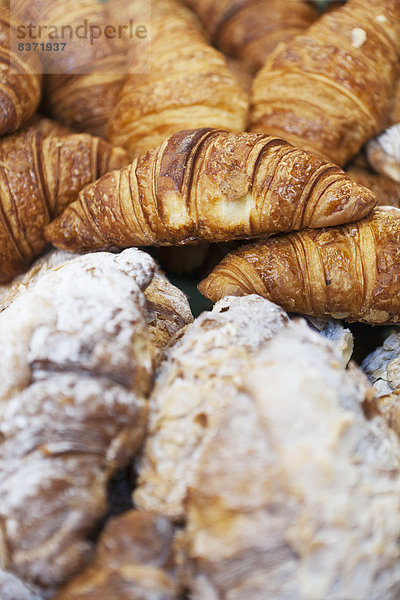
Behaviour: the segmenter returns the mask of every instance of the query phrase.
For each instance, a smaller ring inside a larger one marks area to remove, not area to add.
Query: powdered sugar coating
[[[183,502],[187,489],[191,484],[206,441],[214,430],[219,413],[236,393],[242,382],[247,363],[251,355],[260,350],[274,334],[288,322],[288,317],[280,308],[256,295],[242,298],[226,298],[217,303],[211,312],[204,313],[187,328],[181,338],[167,353],[157,375],[155,388],[150,400],[151,411],[148,434],[139,465],[139,484],[134,496],[135,503],[140,509],[156,511],[174,518],[181,518],[183,514]]]
[[[130,461],[141,443],[145,428],[147,413],[145,395],[149,391],[154,362],[154,352],[146,322],[146,302],[141,290],[152,280],[155,264],[149,256],[136,250],[128,250],[118,255],[103,253],[82,256],[40,275],[0,314],[0,330],[7,334],[9,342],[0,357],[1,370],[7,374],[7,384],[2,387],[2,419],[0,423],[0,540],[2,566],[30,584],[34,583],[51,590],[73,574],[90,556],[91,545],[86,536],[106,510],[106,486],[113,472]]]
[[[398,440],[380,417],[366,420],[362,408],[363,398],[358,387],[341,366],[330,344],[299,322],[276,334],[266,347],[252,359],[243,386],[219,415],[219,423],[205,449],[187,500],[187,519],[186,540],[194,574],[193,599],[213,598],[273,598],[277,600],[336,600],[340,598],[356,598],[360,600],[397,600],[400,592],[399,536],[400,532],[400,448]]]

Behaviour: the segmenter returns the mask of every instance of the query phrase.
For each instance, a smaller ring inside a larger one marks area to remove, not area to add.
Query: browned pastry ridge
[[[397,182],[384,175],[372,171],[371,169],[365,168],[356,164],[351,164],[346,169],[346,174],[353,180],[372,191],[376,196],[378,200],[378,205],[383,206],[392,206],[400,208],[400,182]]]
[[[128,51],[135,43],[136,38],[131,39],[128,35],[102,36],[93,43],[88,40],[70,39],[68,31],[72,28],[76,32],[85,27],[85,23],[93,27],[116,27],[129,24],[131,19],[134,28],[141,12],[147,12],[140,9],[141,0],[112,0],[102,3],[95,0],[70,0],[66,2],[59,0],[39,0],[33,3],[29,0],[13,0],[23,23],[33,23],[44,28],[48,26],[57,27],[59,37],[56,41],[67,43],[63,52],[43,52],[42,59],[46,72],[44,98],[46,106],[54,118],[76,130],[104,136],[106,123],[116,103],[127,73],[126,63]],[[66,26],[65,38],[61,33]],[[44,42],[51,41],[45,38]]]
[[[146,66],[147,56],[144,52],[133,61],[131,75],[127,80],[121,92],[118,104],[110,117],[107,132],[108,139],[115,145],[125,147],[133,157],[159,145],[173,133],[189,128],[212,127],[238,131],[245,131],[248,107],[248,97],[229,69],[224,56],[207,43],[193,14],[174,0],[153,0],[152,7],[151,63]]]
[[[46,238],[57,247],[74,251],[115,246],[124,247],[139,245],[178,245],[202,240],[218,242],[241,238],[248,238],[307,227],[323,227],[356,220],[368,214],[377,202],[373,193],[348,179],[340,168],[316,156],[294,147],[280,139],[256,134],[234,134],[217,130],[201,129],[180,132],[172,136],[159,148],[148,152],[123,169],[108,174],[83,190],[78,199],[46,229]]]
[[[256,293],[278,304],[288,311],[317,316],[332,316],[336,318],[375,324],[400,323],[400,209],[389,207],[380,207],[364,220],[345,226],[315,230],[306,230],[293,234],[281,236],[246,246],[227,256],[199,286],[200,291],[208,298],[214,302],[227,295],[243,295]]]
[[[0,330],[2,338],[7,340],[0,357],[2,376],[0,383],[0,479],[1,565],[28,585],[38,585],[44,592],[53,591],[90,562],[93,543],[89,535],[107,512],[107,485],[114,473],[131,462],[142,441],[147,420],[147,401],[154,364],[154,351],[146,321],[146,303],[142,291],[152,279],[155,265],[148,254],[130,248],[121,254],[95,253],[79,257],[45,274],[0,313]]]
[[[213,43],[225,53],[240,59],[246,63],[252,72],[259,70],[265,63],[270,53],[281,41],[285,41],[303,32],[317,19],[318,13],[311,3],[307,0],[191,0],[186,0],[186,4],[192,8],[200,18],[211,37]]]
[[[251,130],[280,136],[300,146],[316,152],[338,164],[343,165],[358,153],[363,143],[383,129],[388,123],[395,85],[399,72],[400,30],[400,3],[396,0],[349,0],[344,7],[324,15],[303,34],[279,46],[255,79],[250,120]]]
[[[7,282],[14,276],[26,270],[32,261],[45,248],[44,227],[72,201],[76,199],[78,192],[88,183],[94,181],[102,174],[127,163],[126,153],[121,148],[113,148],[104,141],[86,134],[64,135],[59,138],[54,135],[42,132],[34,128],[0,139],[0,282]]]
[[[55,596],[54,600],[173,600],[178,599],[178,586],[174,578],[173,567],[173,545],[174,529],[166,518],[149,513],[134,511],[129,511],[107,523],[106,527],[98,543],[94,560],[90,566],[68,584]]]
[[[16,23],[10,20],[9,10],[4,6],[0,6],[0,135],[11,133],[28,121],[35,111],[39,103],[41,94],[41,67],[39,57],[34,53],[20,53],[14,50],[14,43],[17,38]]]

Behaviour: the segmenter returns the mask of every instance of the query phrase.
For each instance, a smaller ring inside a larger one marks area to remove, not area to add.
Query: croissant
[[[195,480],[191,485],[186,499],[187,523],[184,534],[191,573],[191,599],[201,600],[205,598],[329,600],[348,599],[367,600],[397,600],[400,593],[400,565],[398,560],[400,472],[400,444],[381,417],[365,418],[363,405],[372,392],[365,383],[360,386],[356,377],[339,366],[329,344],[323,342],[301,322],[278,332],[265,348],[258,353],[247,367],[240,390],[215,417],[217,424],[203,451]]]
[[[76,199],[78,193],[86,184],[95,180],[101,175],[112,169],[120,167],[127,162],[125,153],[122,149],[110,147],[106,142],[86,134],[64,135],[60,138],[41,132],[34,127],[0,140],[0,199],[1,207],[0,230],[0,282],[9,281],[13,276],[26,270],[30,263],[45,248],[44,227],[72,201]]]
[[[34,53],[20,53],[14,46],[17,35],[17,24],[10,17],[9,9],[5,6],[0,6],[0,135],[14,132],[27,122],[34,113],[40,101],[42,80],[40,58]]]
[[[303,34],[279,46],[254,80],[250,125],[251,130],[280,136],[297,145],[316,152],[342,166],[356,155],[364,143],[384,128],[388,122],[394,88],[399,72],[400,26],[400,5],[398,0],[349,0],[345,6],[324,15]]]
[[[362,364],[362,368],[367,375],[376,392],[375,404],[379,411],[384,417],[390,426],[397,434],[400,438],[400,380],[399,376],[400,360],[400,333],[394,333],[386,339],[382,347],[377,348],[373,353],[366,357]]]
[[[42,58],[46,72],[44,97],[46,107],[52,116],[73,129],[101,136],[105,136],[105,128],[109,117],[118,99],[119,94],[127,75],[127,56],[129,51],[135,44],[136,38],[131,39],[128,35],[113,34],[111,29],[117,30],[132,23],[131,30],[135,28],[139,20],[142,27],[146,25],[147,11],[139,0],[112,0],[102,3],[97,0],[70,0],[66,3],[59,0],[39,0],[33,3],[29,0],[13,0],[23,23],[32,23],[46,31],[46,27],[57,27],[58,36],[56,41],[67,44],[62,52],[42,52]],[[102,32],[108,27],[111,32],[110,36],[103,35],[95,40],[70,38],[69,30],[75,31],[75,36],[86,30],[98,27]],[[43,34],[40,40],[45,43],[49,41]],[[66,34],[62,33],[65,26]]]
[[[173,538],[174,530],[171,524],[164,517],[132,510],[108,522],[100,538],[93,563],[85,570],[69,583],[55,596],[53,600],[121,600],[125,599],[156,600],[178,600],[180,591],[173,572]]]
[[[400,183],[394,181],[388,177],[374,172],[368,168],[364,168],[355,164],[350,164],[346,169],[346,173],[350,179],[354,180],[359,184],[371,190],[376,196],[378,200],[378,205],[385,206],[392,206],[400,208]]]
[[[170,344],[177,333],[184,327],[193,321],[193,318],[188,300],[184,293],[170,283],[166,276],[156,270],[150,282],[143,291],[146,301],[146,319],[151,340],[155,348],[157,361],[161,359],[164,349]],[[66,263],[77,258],[76,254],[58,250],[53,250],[36,260],[27,273],[14,278],[10,284],[0,286],[0,311],[8,306],[22,293],[36,285],[37,281],[51,270],[57,269]]]
[[[278,304],[288,311],[302,313],[321,317],[325,316],[373,324],[400,323],[400,209],[389,207],[379,207],[368,217],[354,224],[318,230],[307,230],[297,233],[278,237],[246,246],[227,256],[199,286],[201,293],[214,302],[228,294],[243,295],[256,293]]]
[[[197,467],[205,444],[215,432],[215,424],[222,409],[238,391],[242,376],[250,360],[288,321],[287,315],[280,309],[264,299],[254,296],[243,298],[229,298],[217,303],[212,312],[205,312],[190,325],[173,348],[167,352],[156,376],[156,386],[151,396],[148,433],[138,466],[138,485],[134,494],[134,504],[141,510],[149,510],[175,519],[182,519],[185,513],[184,504],[185,497],[194,479]]]
[[[151,65],[146,64],[147,56],[145,52],[133,64],[133,71],[122,89],[118,103],[109,119],[107,135],[112,144],[125,147],[132,156],[137,156],[151,148],[158,146],[171,134],[187,128],[212,127],[228,129],[234,131],[243,131],[246,127],[248,97],[227,66],[225,58],[216,50],[207,44],[194,17],[190,11],[173,0],[157,0],[152,3]]]
[[[215,45],[225,53],[241,59],[246,63],[252,72],[259,70],[265,63],[270,53],[281,41],[285,41],[304,31],[317,19],[318,13],[309,0],[234,0],[219,0],[215,2],[211,0],[186,0],[186,4],[195,11],[202,21]]]
[[[118,255],[99,253],[79,257],[45,274],[0,313],[0,330],[2,339],[8,339],[0,358],[2,376],[0,386],[0,515],[2,526],[2,568],[17,576],[27,585],[38,585],[47,595],[85,566],[91,557],[93,529],[107,511],[107,485],[114,473],[131,462],[142,441],[146,425],[147,411],[146,397],[149,392],[154,362],[154,351],[147,328],[145,299],[142,292],[153,277],[154,263],[148,255],[132,248]]]
[[[91,186],[87,186],[72,205],[46,229],[46,238],[57,247],[75,251],[88,249],[142,245],[172,245],[191,243],[196,240],[221,241],[258,236],[307,227],[318,227],[353,221],[369,213],[376,202],[373,193],[350,181],[341,169],[316,156],[295,148],[279,139],[255,134],[234,134],[216,130],[202,129],[180,132],[170,137],[160,148],[138,158],[129,166],[107,175]]]

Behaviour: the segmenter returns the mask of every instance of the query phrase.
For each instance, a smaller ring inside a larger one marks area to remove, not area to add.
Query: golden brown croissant
[[[45,79],[45,104],[54,118],[76,130],[104,136],[106,123],[116,103],[127,73],[126,60],[129,49],[135,42],[126,35],[101,36],[92,43],[87,39],[83,40],[69,39],[69,28],[76,32],[84,31],[85,26],[98,27],[103,30],[107,27],[116,29],[120,26],[127,26],[138,19],[141,12],[139,0],[112,0],[102,3],[97,0],[71,0],[67,3],[60,0],[40,0],[34,3],[29,0],[14,0],[24,23],[30,22],[42,27],[57,27],[59,32],[66,28],[65,36],[60,32],[57,41],[67,43],[63,52],[44,52],[42,56],[45,70],[48,74]],[[46,38],[40,39],[45,42],[50,41]]]
[[[388,177],[374,172],[368,168],[364,168],[356,164],[351,164],[346,169],[346,174],[353,180],[372,191],[376,196],[378,200],[378,205],[385,206],[394,206],[400,209],[400,183],[394,181]]]
[[[141,76],[133,74],[128,78],[121,92],[119,102],[110,118],[108,126],[108,138],[112,143],[126,148],[132,156],[136,156],[162,143],[168,136],[183,129],[199,127],[212,127],[228,129],[234,131],[243,131],[246,126],[248,103],[247,95],[230,71],[222,54],[207,44],[194,17],[190,11],[173,0],[153,1],[151,53],[151,64],[146,68],[151,71]],[[133,62],[133,73],[137,72],[139,62]],[[148,59],[145,54],[140,60]]]
[[[307,230],[294,234],[281,236],[268,240],[245,246],[225,258],[199,286],[200,291],[208,298],[214,302],[227,295],[243,295],[257,293],[278,304],[288,311],[317,316],[332,316],[336,318],[375,324],[400,323],[400,209],[389,207],[380,207],[364,220],[345,226],[316,230]]]
[[[14,47],[17,37],[17,23],[11,20],[8,9],[4,5],[0,10],[0,135],[13,132],[26,123],[34,113],[39,103],[41,94],[41,67],[39,57],[34,53],[20,53]]]
[[[216,130],[201,129],[180,132],[170,137],[159,149],[151,151],[135,160],[131,165],[102,177],[99,181],[83,190],[78,200],[46,229],[46,238],[58,247],[75,251],[115,246],[122,247],[137,245],[176,245],[201,240],[218,242],[240,238],[250,238],[282,231],[333,225],[356,220],[369,213],[376,202],[373,193],[348,179],[342,170],[318,157],[296,148],[279,139],[256,134],[234,134]]]
[[[64,135],[60,138],[37,131],[34,128],[0,139],[0,202],[1,206],[0,227],[0,282],[9,281],[13,276],[26,270],[30,263],[45,248],[44,227],[72,201],[76,199],[78,192],[88,183],[94,181],[102,174],[112,169],[120,167],[127,162],[125,152],[119,148],[112,148],[104,141],[86,134]]]
[[[394,88],[399,69],[400,29],[400,3],[396,0],[349,0],[344,7],[324,15],[303,34],[280,46],[271,56],[264,68],[258,74],[253,85],[253,99],[250,120],[252,130],[280,136],[300,146],[321,154],[341,166],[356,155],[363,143],[383,129],[388,121]]]
[[[216,2],[212,0],[186,0],[186,4],[197,13],[211,37],[213,43],[225,53],[241,59],[248,65],[252,72],[259,70],[265,63],[270,53],[281,41],[285,41],[303,32],[316,20],[318,13],[309,0],[220,0]]]
[[[174,529],[166,518],[152,514],[133,510],[119,516],[108,522],[98,544],[94,561],[90,566],[68,584],[55,596],[54,600],[168,600],[178,600],[179,590],[173,571],[173,549]]]

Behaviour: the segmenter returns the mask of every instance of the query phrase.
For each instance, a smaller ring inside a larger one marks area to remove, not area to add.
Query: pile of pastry
[[[289,600],[398,600],[400,593],[400,83],[400,0],[352,0],[326,3],[303,0],[152,0],[147,46],[105,37],[76,55],[16,50],[12,43],[20,23],[75,25],[90,19],[105,28],[117,16],[143,26],[142,0],[13,1],[0,0],[0,372],[0,600]],[[198,290],[215,305],[194,320],[187,296],[169,281],[161,267],[204,274]],[[363,323],[386,340],[359,365],[352,359],[354,338],[346,322]]]

